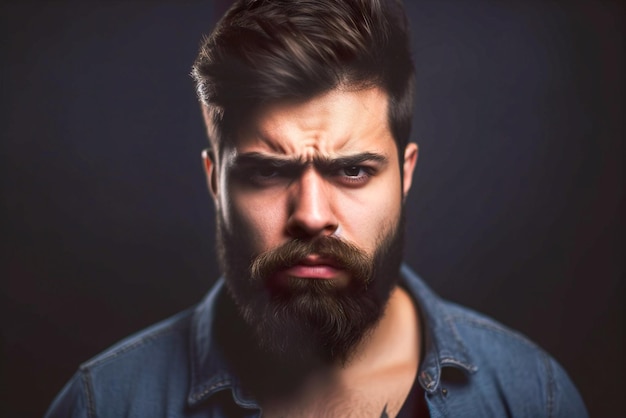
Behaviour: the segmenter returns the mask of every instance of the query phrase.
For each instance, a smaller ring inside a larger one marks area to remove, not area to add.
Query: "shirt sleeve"
[[[44,417],[45,418],[89,418],[94,415],[90,413],[89,390],[87,386],[87,377],[82,371],[78,371],[62,389],[52,403]]]
[[[554,359],[551,359],[550,366],[553,380],[551,384],[552,388],[549,392],[548,401],[549,412],[548,416],[558,418],[588,418],[589,416],[581,396],[565,371]]]

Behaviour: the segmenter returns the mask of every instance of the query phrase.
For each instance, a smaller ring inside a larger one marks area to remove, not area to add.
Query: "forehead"
[[[240,130],[236,136],[234,144],[237,152],[257,152],[290,156],[309,160],[317,156],[331,156],[366,151],[390,153],[394,151],[395,143],[388,123],[388,96],[380,87],[356,90],[334,89],[307,100],[293,101],[285,100],[271,103],[258,110]]]

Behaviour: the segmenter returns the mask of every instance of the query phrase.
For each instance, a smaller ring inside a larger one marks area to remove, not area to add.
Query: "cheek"
[[[367,209],[350,211],[350,215],[346,223],[345,229],[354,237],[353,240],[362,248],[371,254],[375,249],[380,239],[388,234],[395,226],[400,216],[400,205],[399,200],[395,201],[389,200],[368,205]]]
[[[342,214],[341,219],[342,227],[345,231],[346,238],[352,241],[367,252],[372,255],[380,240],[394,229],[400,217],[402,201],[399,175],[386,179],[380,179],[372,187],[361,190],[355,193],[348,193],[344,195],[340,210]]]
[[[230,194],[229,213],[229,228],[250,243],[255,252],[261,252],[280,244],[284,233],[286,221],[286,211],[282,202],[283,198],[279,196],[274,196],[270,194],[248,193],[232,189]]]

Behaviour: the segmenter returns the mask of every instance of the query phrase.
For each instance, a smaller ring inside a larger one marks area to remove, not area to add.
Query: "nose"
[[[338,227],[338,223],[333,210],[333,205],[331,191],[328,184],[320,174],[316,172],[314,168],[310,167],[305,170],[297,181],[292,184],[293,188],[290,197],[290,211],[287,223],[287,231],[290,236],[298,238],[312,238],[321,235],[330,235],[336,231]]]

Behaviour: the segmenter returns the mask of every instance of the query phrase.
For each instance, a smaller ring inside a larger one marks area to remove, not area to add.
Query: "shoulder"
[[[435,293],[408,266],[403,265],[401,272],[403,283],[412,295],[423,316],[422,320],[426,344],[418,379],[432,401],[431,406],[438,405],[439,409],[448,411],[450,416],[487,416],[542,417],[588,417],[583,401],[568,375],[553,357],[523,335],[482,314],[442,299]]]
[[[510,353],[512,349],[518,354],[527,355],[533,358],[545,354],[541,348],[522,334],[483,314],[466,307],[441,299],[444,315],[444,320],[450,324],[459,333],[458,337],[471,351],[474,356],[482,357],[486,355],[491,359],[503,349]]]
[[[180,396],[167,398],[185,400],[189,377],[188,357],[189,347],[189,332],[193,310],[189,309],[134,334],[80,365],[77,372],[61,391],[51,406],[46,417],[84,417],[101,416],[99,409],[106,404],[106,416],[131,416],[129,408],[147,408],[142,411],[147,413],[155,403],[155,398],[165,401],[166,395],[173,391],[180,392]]]
[[[445,308],[445,320],[449,322],[459,341],[465,349],[476,367],[476,371],[470,378],[472,384],[484,393],[489,393],[504,400],[511,410],[524,412],[519,416],[574,417],[587,417],[583,401],[568,375],[558,362],[539,346],[520,333],[482,314],[450,302],[442,301]]]
[[[176,356],[187,352],[189,341],[189,330],[194,309],[188,309],[136,333],[120,341],[81,365],[79,370],[94,373],[105,372],[109,369],[123,368],[127,370],[141,367],[143,363],[154,364],[154,360],[164,356],[173,360]]]

